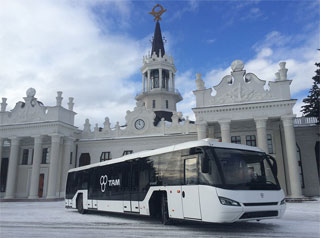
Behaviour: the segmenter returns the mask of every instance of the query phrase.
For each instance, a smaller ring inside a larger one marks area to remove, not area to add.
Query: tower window
[[[168,100],[166,100],[166,109],[168,109],[169,105]]]
[[[169,71],[167,70],[163,70],[162,75],[162,88],[164,88],[168,90],[169,75]]]
[[[152,87],[155,88],[159,88],[159,71],[157,68],[156,70],[152,70],[151,73],[152,85],[153,83]]]
[[[156,100],[152,100],[152,107],[155,108],[156,108]]]

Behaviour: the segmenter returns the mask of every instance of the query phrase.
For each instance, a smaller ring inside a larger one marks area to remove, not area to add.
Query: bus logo
[[[120,186],[120,179],[114,179],[108,180],[108,176],[106,175],[102,175],[100,178],[100,180],[101,192],[105,192],[106,188],[106,186],[111,186],[109,187],[116,186]]]
[[[264,198],[264,193],[260,193],[261,198]]]
[[[108,182],[108,176],[106,175],[104,175],[100,177],[101,192],[105,192],[106,186]]]

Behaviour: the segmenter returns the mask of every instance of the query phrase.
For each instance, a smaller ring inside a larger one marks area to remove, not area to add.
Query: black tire
[[[168,206],[167,202],[167,198],[166,194],[164,194],[162,195],[161,206],[161,218],[162,224],[167,225],[171,224],[171,220],[169,218]]]
[[[84,195],[80,194],[77,199],[77,209],[80,214],[85,214],[86,212],[86,211],[83,207],[83,196]]]

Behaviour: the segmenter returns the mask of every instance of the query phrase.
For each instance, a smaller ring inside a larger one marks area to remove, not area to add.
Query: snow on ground
[[[102,213],[93,213],[82,215],[75,210],[71,209],[65,209],[63,200],[56,202],[4,202],[0,203],[0,237],[69,237],[163,237],[271,237],[320,237],[320,201],[297,203],[288,203],[286,212],[283,218],[277,219],[264,220],[259,222],[254,221],[229,224],[206,224],[190,222],[186,222],[170,226],[164,226],[157,220],[147,217],[133,216],[120,214]]]

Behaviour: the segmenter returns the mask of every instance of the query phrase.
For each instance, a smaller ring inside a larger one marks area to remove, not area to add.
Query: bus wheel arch
[[[164,225],[170,224],[168,207],[167,200],[167,192],[165,191],[154,191],[151,196],[151,197],[149,201],[149,206],[150,216],[153,217],[160,219]]]
[[[164,225],[168,225],[172,224],[171,220],[169,218],[169,214],[167,198],[167,193],[163,193],[162,195],[161,204],[161,220]]]
[[[76,201],[76,207],[79,213],[81,214],[85,214],[86,212],[85,208],[84,210],[83,201],[83,193],[79,193],[77,196]]]

